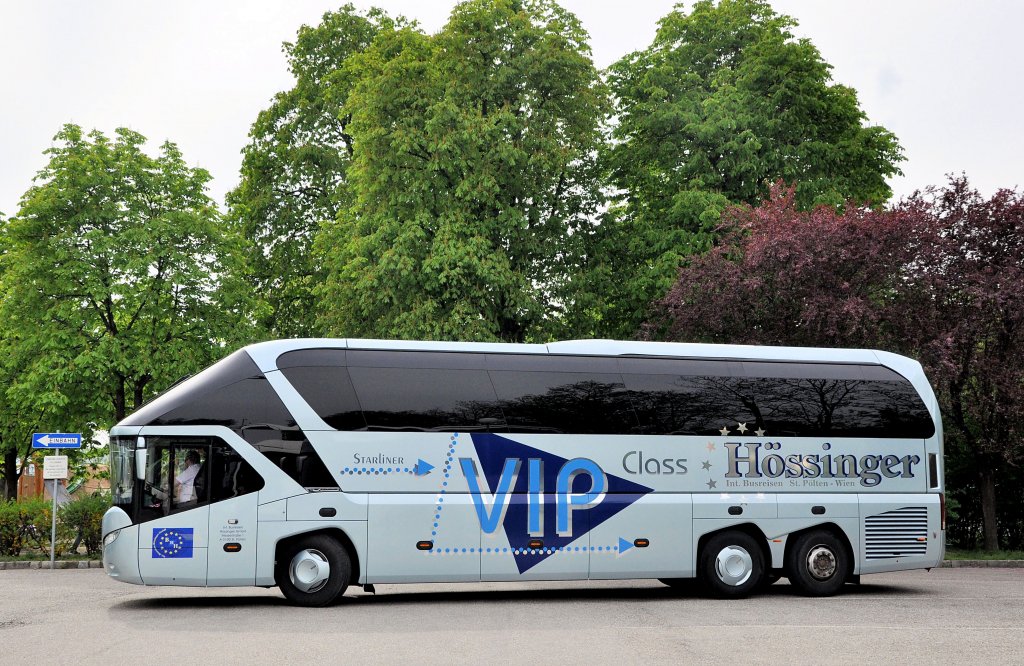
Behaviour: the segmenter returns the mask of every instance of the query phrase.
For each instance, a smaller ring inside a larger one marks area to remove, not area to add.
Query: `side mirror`
[[[145,447],[145,440],[143,437],[139,437],[137,441],[137,447],[135,451],[135,475],[137,480],[144,481],[146,477],[147,455],[147,450]]]

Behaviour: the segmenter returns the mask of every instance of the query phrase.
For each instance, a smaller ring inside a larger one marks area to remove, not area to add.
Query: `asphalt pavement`
[[[90,664],[159,663],[277,664],[282,663],[361,663],[631,664],[635,663],[904,664],[1024,664],[1024,569],[982,569],[940,569],[865,576],[860,586],[849,585],[840,596],[818,600],[799,597],[784,580],[762,594],[740,601],[720,601],[671,590],[654,581],[607,581],[510,584],[380,585],[374,595],[353,587],[340,604],[323,610],[290,607],[276,589],[152,588],[130,586],[108,579],[102,570],[0,570],[0,664],[26,664],[53,661]]]

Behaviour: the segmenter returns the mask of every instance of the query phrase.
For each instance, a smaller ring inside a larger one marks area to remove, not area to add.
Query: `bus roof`
[[[557,354],[619,356],[626,355],[745,360],[859,363],[890,365],[888,358],[896,355],[872,350],[684,343],[604,340],[600,339],[563,341],[544,344],[489,343],[468,342],[309,338],[280,340],[258,343],[248,346],[246,350],[264,371],[276,369],[276,359],[281,353],[302,349],[342,349],[533,354]]]

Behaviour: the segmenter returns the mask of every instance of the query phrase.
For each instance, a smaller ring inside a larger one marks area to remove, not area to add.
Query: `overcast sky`
[[[42,154],[62,124],[70,122],[109,133],[123,125],[147,135],[153,148],[167,138],[179,144],[188,163],[204,167],[214,175],[210,193],[219,203],[237,182],[240,156],[251,123],[273,94],[292,85],[280,47],[303,24],[316,24],[321,14],[343,3],[318,0],[164,0],[159,2],[135,0],[0,0],[0,212],[15,214],[19,198],[46,160]],[[944,180],[944,174],[964,171],[983,193],[1024,184],[1024,139],[1019,127],[1024,91],[1023,3],[1010,0],[971,2],[940,0],[774,0],[774,8],[799,20],[798,36],[809,37],[833,66],[833,79],[856,89],[868,118],[896,133],[906,151],[905,175],[891,181],[897,197]],[[577,14],[590,34],[595,62],[601,68],[651,42],[659,18],[671,11],[673,0],[562,0],[562,4]],[[418,20],[432,33],[443,25],[454,2],[447,0],[358,0],[356,6],[376,5]]]

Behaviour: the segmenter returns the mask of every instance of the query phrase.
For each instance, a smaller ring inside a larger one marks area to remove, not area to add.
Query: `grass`
[[[952,560],[1020,560],[1024,559],[1024,551],[1018,550],[1000,550],[992,551],[969,549],[947,548],[945,558]]]

